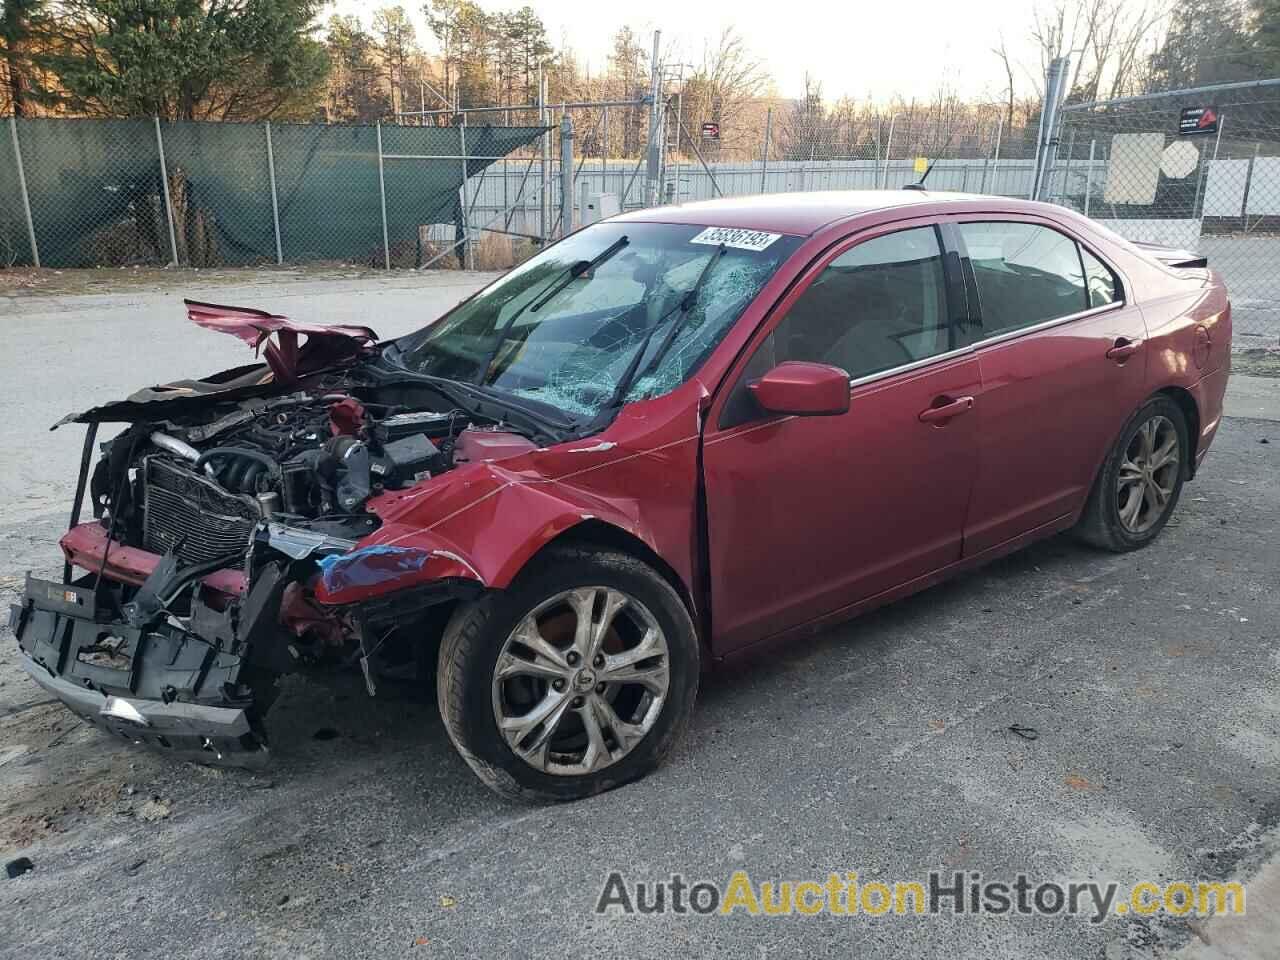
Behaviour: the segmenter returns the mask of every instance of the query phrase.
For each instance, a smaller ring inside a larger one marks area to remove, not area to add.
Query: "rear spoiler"
[[[1207,268],[1209,259],[1203,255],[1185,250],[1139,241],[1133,241],[1134,245],[1166,265],[1175,268]]]

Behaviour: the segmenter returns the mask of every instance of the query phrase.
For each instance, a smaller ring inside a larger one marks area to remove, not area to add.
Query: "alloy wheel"
[[[539,604],[521,620],[506,639],[496,661],[492,685],[492,703],[498,729],[512,751],[532,767],[549,775],[579,775],[592,773],[619,761],[637,746],[658,720],[668,693],[670,664],[666,637],[654,616],[639,601],[616,589],[600,586],[566,590]]]
[[[1144,534],[1156,525],[1167,510],[1175,490],[1181,463],[1178,434],[1173,422],[1163,415],[1156,415],[1142,423],[1131,438],[1120,464],[1116,488],[1118,515],[1122,525],[1130,534]]]

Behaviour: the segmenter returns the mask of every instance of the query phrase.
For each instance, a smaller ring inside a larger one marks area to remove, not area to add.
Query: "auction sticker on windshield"
[[[723,245],[729,248],[757,251],[764,250],[780,238],[781,234],[735,228],[712,227],[706,229],[691,239],[691,243],[714,245]]]

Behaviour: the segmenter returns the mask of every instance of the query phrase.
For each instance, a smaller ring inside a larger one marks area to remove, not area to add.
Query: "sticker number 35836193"
[[[780,238],[780,234],[737,228],[712,227],[704,230],[691,239],[691,243],[714,245],[723,245],[730,248],[758,251],[765,249]]]

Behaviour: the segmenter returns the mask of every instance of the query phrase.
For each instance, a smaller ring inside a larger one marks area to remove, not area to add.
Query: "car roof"
[[[807,237],[830,224],[864,214],[898,208],[939,206],[964,201],[980,201],[983,208],[1004,210],[1037,209],[1042,205],[1001,197],[986,197],[974,194],[919,190],[854,190],[772,194],[725,198],[631,211],[615,218],[615,222],[643,222],[674,223],[761,230]],[[922,209],[921,214],[942,211]]]

